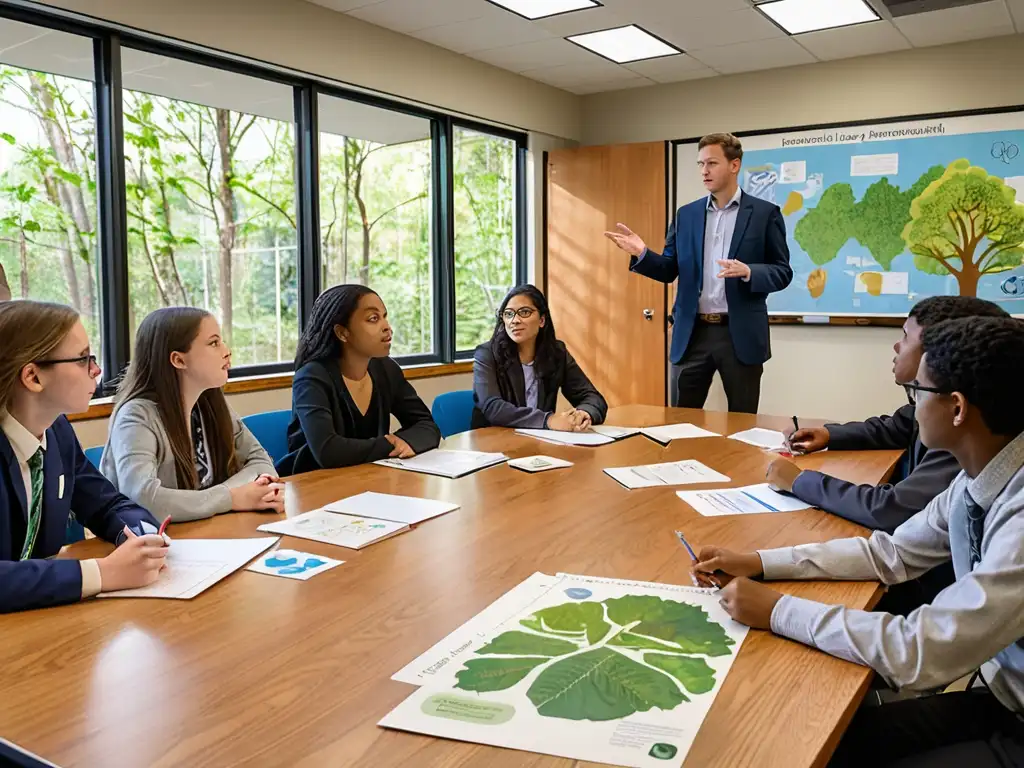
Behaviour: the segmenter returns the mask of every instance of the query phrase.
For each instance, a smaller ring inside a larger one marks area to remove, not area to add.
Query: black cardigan
[[[608,405],[603,397],[590,381],[561,341],[556,341],[555,368],[548,374],[538,378],[538,400],[536,409],[526,405],[525,382],[521,364],[514,364],[508,369],[498,369],[489,341],[479,346],[474,353],[474,408],[471,421],[472,429],[491,426],[546,429],[548,416],[556,410],[559,388],[573,406],[590,414],[593,425],[601,424],[607,415]]]
[[[288,429],[288,454],[277,463],[278,474],[282,477],[323,468],[338,468],[386,459],[394,448],[385,437],[389,432],[391,413],[397,417],[403,427],[394,434],[404,439],[417,454],[436,448],[440,442],[440,432],[427,407],[406,379],[399,365],[391,358],[375,358],[370,360],[368,372],[372,378],[378,414],[378,437],[370,439],[346,437],[355,433],[356,419],[361,417],[342,379],[337,360],[313,361],[303,366],[294,375],[292,417]]]

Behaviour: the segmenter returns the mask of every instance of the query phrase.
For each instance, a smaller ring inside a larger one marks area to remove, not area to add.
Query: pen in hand
[[[164,537],[165,532],[168,525],[171,520],[171,516],[167,516],[163,521],[159,527],[157,535],[161,537],[164,541],[164,545],[167,546],[167,541]]]
[[[697,563],[699,561],[694,552],[686,540],[681,531],[675,531],[675,534],[679,541],[687,551],[693,563]],[[721,583],[712,574],[702,574],[707,580],[717,588],[721,589]]]

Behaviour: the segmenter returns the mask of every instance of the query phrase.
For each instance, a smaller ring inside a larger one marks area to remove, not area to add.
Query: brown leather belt
[[[724,313],[713,313],[709,314],[698,314],[698,321],[711,324],[728,324],[728,314]]]

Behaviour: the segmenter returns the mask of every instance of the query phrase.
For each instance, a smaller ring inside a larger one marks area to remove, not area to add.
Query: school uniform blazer
[[[377,425],[376,436],[366,438],[356,437],[357,425],[362,419],[343,381],[337,360],[312,361],[302,366],[294,375],[292,417],[288,429],[288,454],[277,463],[280,477],[325,468],[339,468],[386,459],[394,448],[384,435],[389,434],[392,413],[402,425],[394,434],[402,439],[418,454],[439,447],[441,436],[428,408],[405,377],[401,367],[392,358],[372,358],[367,369],[373,383]]]
[[[547,375],[537,377],[538,396],[536,409],[526,406],[525,379],[521,365],[515,364],[504,370],[497,367],[490,341],[479,346],[474,352],[474,408],[471,421],[471,429],[493,426],[546,429],[548,417],[557,409],[557,396],[560,388],[573,407],[587,412],[595,425],[603,423],[609,406],[561,341],[556,341],[555,368]]]
[[[0,429],[0,613],[77,602],[82,597],[82,575],[80,562],[73,559],[50,560],[64,545],[68,520],[71,515],[97,536],[110,542],[117,542],[125,525],[138,530],[143,522],[156,527],[156,521],[147,510],[119,493],[111,484],[86,458],[70,423],[62,415],[46,432],[47,449],[44,454],[44,492],[41,524],[30,560],[19,561],[28,526],[28,501],[17,458],[5,433]]]
[[[178,489],[176,467],[169,437],[163,424],[156,403],[143,398],[135,398],[120,405],[115,411],[100,464],[101,471],[117,489],[160,516],[170,516],[175,523],[202,519],[232,511],[231,489],[253,482],[262,474],[276,475],[272,460],[255,437],[232,411],[231,416],[235,449],[243,468],[222,483],[200,490]]]
[[[903,475],[897,482],[878,485],[858,485],[815,471],[803,470],[794,484],[793,493],[802,500],[827,511],[872,529],[882,530],[890,533],[923,509],[937,496],[948,488],[962,469],[957,461],[949,452],[929,449],[921,442],[913,405],[907,404],[891,415],[868,419],[864,422],[825,425],[830,434],[829,445],[830,450],[906,450]]]

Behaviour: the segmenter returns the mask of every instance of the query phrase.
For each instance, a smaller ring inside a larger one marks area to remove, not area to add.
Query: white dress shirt
[[[738,214],[742,190],[738,187],[735,194],[723,208],[718,208],[713,195],[708,195],[705,227],[702,286],[698,304],[698,313],[703,314],[726,314],[728,310],[724,278],[717,277],[721,269],[717,262],[728,259]]]
[[[6,411],[0,411],[0,428],[8,438],[18,462],[25,491],[27,511],[31,510],[33,499],[30,495],[32,487],[30,470],[28,462],[41,447],[45,455],[47,448],[45,431],[39,440],[18,421]],[[85,560],[81,562],[82,574],[82,599],[92,597],[100,592],[102,586],[100,569],[96,560]]]

